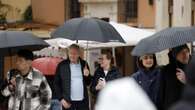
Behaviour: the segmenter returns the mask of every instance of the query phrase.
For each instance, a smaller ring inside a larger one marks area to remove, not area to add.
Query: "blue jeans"
[[[62,110],[62,106],[60,102],[58,102],[60,101],[56,99],[52,99],[51,102],[51,106],[50,110]]]

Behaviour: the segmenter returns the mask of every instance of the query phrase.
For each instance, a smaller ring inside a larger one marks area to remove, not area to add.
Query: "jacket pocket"
[[[33,98],[31,99],[38,97],[39,95],[39,86],[35,85],[28,87],[26,92],[26,96],[27,100],[29,98]]]

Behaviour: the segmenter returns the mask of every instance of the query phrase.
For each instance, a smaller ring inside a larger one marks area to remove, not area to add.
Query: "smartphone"
[[[104,78],[100,77],[99,80],[104,81]]]

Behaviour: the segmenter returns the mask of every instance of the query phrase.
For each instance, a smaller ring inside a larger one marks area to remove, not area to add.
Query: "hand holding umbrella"
[[[88,77],[90,73],[88,68],[86,64],[83,71],[84,75],[84,76]]]
[[[9,89],[10,91],[14,91],[15,89],[16,83],[15,78],[13,78],[10,80]]]

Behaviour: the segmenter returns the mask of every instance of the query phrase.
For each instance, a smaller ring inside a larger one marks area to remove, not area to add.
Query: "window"
[[[138,10],[138,0],[118,0],[118,21],[121,22],[137,22]]]
[[[192,10],[191,15],[191,25],[194,26],[194,10]]]
[[[79,0],[70,0],[70,9],[71,13],[70,11],[70,16],[71,18],[80,17],[80,5]]]
[[[153,5],[154,3],[154,1],[152,0],[148,0],[149,5]]]
[[[137,8],[138,3],[137,5],[137,0],[125,0],[125,6],[126,4],[125,8],[126,7],[125,11],[126,17],[127,19],[132,18],[137,18],[137,13],[138,9],[137,11],[138,6]]]

